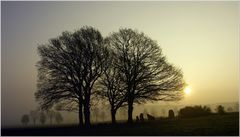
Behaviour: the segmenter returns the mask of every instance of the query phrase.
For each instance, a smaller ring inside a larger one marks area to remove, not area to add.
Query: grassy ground
[[[76,126],[48,127],[48,128],[44,127],[40,128],[22,128],[2,129],[2,135],[66,135],[64,136],[71,135],[129,135],[139,135],[137,136],[145,135],[143,136],[150,135],[225,135],[229,135],[239,136],[239,113],[229,113],[224,115],[213,115],[202,117],[193,118],[177,119],[178,118],[172,119],[158,119],[154,121],[150,122],[138,123],[131,124],[121,123],[115,125],[107,124],[100,124],[94,125],[90,128],[79,128]]]

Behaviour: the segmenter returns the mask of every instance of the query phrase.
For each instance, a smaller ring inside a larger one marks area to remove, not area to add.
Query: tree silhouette
[[[126,90],[121,87],[124,87],[123,84],[119,78],[121,74],[118,70],[114,65],[114,61],[117,60],[112,57],[114,57],[112,52],[110,52],[109,56],[108,65],[107,63],[108,68],[106,69],[98,82],[98,89],[99,91],[97,93],[99,96],[107,99],[110,105],[111,109],[111,113],[112,123],[116,123],[116,115],[117,111],[120,107],[124,106],[124,102],[126,102],[126,98],[125,91]]]
[[[82,63],[82,67],[83,69],[82,74],[83,82],[82,86],[84,93],[84,114],[86,127],[90,125],[90,100],[92,93],[93,95],[92,90],[94,85],[97,80],[101,75],[103,71],[107,68],[106,64],[108,57],[108,52],[107,48],[104,47],[103,43],[103,39],[99,31],[96,30],[92,28],[86,28],[79,32],[83,38],[79,39],[83,44],[83,51],[82,56],[83,54]]]
[[[142,113],[140,113],[140,121],[143,122],[144,122],[144,114]]]
[[[32,120],[34,125],[36,124],[36,120],[38,119],[39,115],[38,111],[37,110],[33,110],[31,111],[30,112],[30,116]]]
[[[211,109],[209,107],[205,106],[204,107],[200,106],[192,106],[194,107],[190,106],[187,106],[179,110],[179,116],[183,118],[187,118],[194,117],[203,116],[210,115],[211,113]]]
[[[62,117],[61,113],[57,112],[55,114],[55,120],[57,124],[59,124],[63,121],[63,117]]]
[[[157,43],[142,33],[140,33],[131,29],[120,29],[119,32],[112,33],[109,37],[106,38],[106,43],[107,47],[113,49],[115,62],[114,65],[119,71],[122,75],[121,74],[119,78],[125,85],[121,88],[125,89],[127,99],[128,109],[128,122],[131,123],[133,122],[132,116],[134,103],[141,103],[150,100],[160,100],[171,101],[180,100],[182,96],[182,91],[185,85],[182,78],[182,74],[181,70],[176,68],[168,63],[163,55],[161,50]]]
[[[115,91],[113,95],[115,100],[122,100],[114,103],[112,111],[113,119],[118,108],[126,101],[128,105],[128,122],[132,122],[133,103],[142,103],[151,100],[156,100],[173,101],[181,99],[182,92],[180,92],[184,86],[181,70],[176,68],[168,63],[162,53],[160,48],[155,41],[152,40],[144,34],[130,29],[120,29],[120,31],[111,35],[105,39],[105,44],[99,31],[91,27],[84,27],[73,33],[67,32],[63,32],[61,36],[50,40],[48,44],[38,46],[38,52],[41,58],[41,60],[37,63],[38,71],[38,80],[37,85],[38,89],[35,95],[41,106],[41,108],[46,110],[56,105],[59,110],[78,111],[79,115],[79,123],[83,125],[83,113],[85,120],[85,125],[90,126],[90,104],[93,91],[96,82],[104,71],[106,79],[106,74],[116,79],[116,76],[119,80],[115,83],[120,83],[120,87],[114,86],[114,88],[106,88]],[[106,47],[110,49],[114,61],[109,70],[109,51]],[[115,71],[118,73],[113,73]]]
[[[46,116],[44,112],[40,112],[39,115],[39,119],[41,124],[45,124],[46,120]]]
[[[83,123],[82,112],[82,95],[81,97],[82,92],[81,87],[78,87],[82,84],[81,82],[80,73],[81,69],[80,69],[78,60],[81,53],[79,53],[80,45],[73,43],[73,35],[69,32],[63,32],[62,35],[49,41],[49,44],[38,46],[38,52],[41,58],[41,60],[37,63],[38,71],[38,85],[37,83],[38,90],[35,94],[36,98],[40,103],[42,109],[46,110],[50,108],[55,104],[58,104],[57,109],[60,110],[75,111],[77,108],[79,111],[79,123],[81,124]],[[79,105],[79,110],[78,108]]]
[[[217,106],[217,113],[220,114],[224,114],[225,112],[225,110],[223,106],[222,105],[218,105],[220,106]]]
[[[23,125],[27,125],[29,122],[29,115],[26,115],[26,114],[22,116],[21,121]]]
[[[35,93],[37,99],[40,103],[43,109],[47,109],[52,107],[53,105],[58,104],[58,109],[70,111],[78,111],[79,115],[79,124],[82,125],[83,121],[83,106],[84,108],[84,113],[85,123],[87,126],[90,125],[90,103],[92,92],[93,87],[96,81],[101,75],[106,66],[104,63],[107,57],[107,50],[103,44],[103,39],[99,31],[91,27],[84,27],[79,30],[73,33],[67,32],[63,32],[61,36],[50,40],[49,44],[38,46],[38,52],[41,58],[37,65],[38,69],[38,90],[36,94]]]

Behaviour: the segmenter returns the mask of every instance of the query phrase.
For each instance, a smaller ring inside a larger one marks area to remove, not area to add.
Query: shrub
[[[194,107],[190,106],[187,106],[187,107],[180,109],[179,113],[179,117],[187,118],[192,117],[204,116],[212,114],[211,113],[211,109],[209,107],[205,106],[204,107],[200,106],[192,106]]]
[[[221,105],[220,104],[217,108],[218,115],[219,114],[224,114],[225,112],[225,110],[223,106]]]

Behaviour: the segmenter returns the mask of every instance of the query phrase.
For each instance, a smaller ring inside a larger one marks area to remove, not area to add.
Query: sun
[[[191,91],[190,87],[186,87],[184,90],[185,94],[188,95],[189,95]]]

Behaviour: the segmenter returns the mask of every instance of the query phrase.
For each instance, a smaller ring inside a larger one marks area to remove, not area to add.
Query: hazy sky
[[[169,62],[174,64],[182,69],[186,81],[192,90],[191,94],[185,97],[179,104],[204,104],[222,102],[229,102],[238,101],[239,71],[238,73],[239,45],[239,27],[239,11],[237,2],[1,2],[1,68],[1,118],[3,126],[10,125],[19,124],[21,115],[28,112],[37,106],[34,96],[36,89],[36,85],[37,71],[35,66],[39,58],[36,51],[38,44],[46,43],[51,38],[58,36],[64,30],[73,31],[87,25],[95,27],[101,31],[103,36],[107,36],[111,31],[118,31],[119,28],[129,27],[143,32],[153,39],[156,40],[161,47]]]

